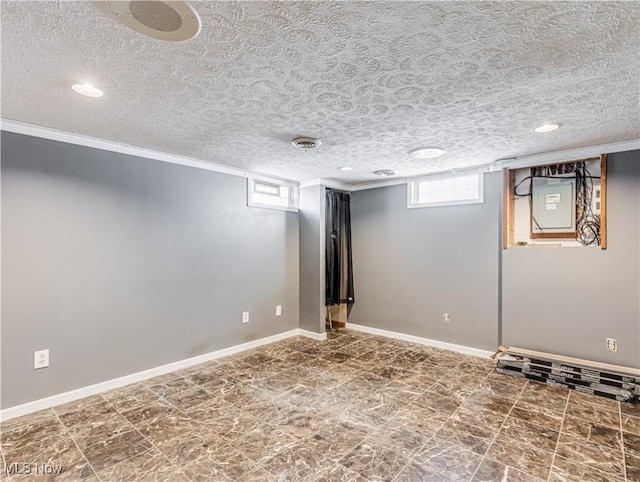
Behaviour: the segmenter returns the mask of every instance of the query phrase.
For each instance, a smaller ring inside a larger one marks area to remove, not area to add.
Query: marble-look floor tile
[[[482,437],[478,435],[477,427],[466,424],[460,424],[454,421],[450,420],[436,433],[435,437],[442,442],[447,442],[458,446],[465,450],[470,451],[482,456],[485,455],[495,435],[494,432],[482,433]]]
[[[630,415],[631,416],[640,417],[640,403],[621,402],[620,405],[620,409],[622,414]]]
[[[94,445],[111,437],[133,430],[134,428],[122,415],[115,413],[107,416],[97,417],[84,424],[75,426],[68,429],[68,433],[76,444],[81,449]]]
[[[108,467],[112,466],[136,456],[149,452],[152,448],[151,443],[136,430],[133,430],[122,434],[117,435],[83,450],[84,455],[95,471],[99,472]]]
[[[475,390],[464,402],[464,407],[471,409],[487,410],[504,415],[507,415],[511,410],[514,404],[513,400],[508,398],[504,398],[498,395],[489,394],[479,390]]]
[[[380,389],[380,393],[396,399],[404,403],[408,404],[412,402],[425,392],[426,390],[420,387],[414,386],[413,384],[396,381],[392,381]]]
[[[482,456],[464,449],[448,442],[444,442],[435,438],[414,454],[413,462],[420,466],[421,468],[452,477],[455,480],[470,480],[482,460]]]
[[[640,458],[630,454],[625,457],[625,461],[626,477],[628,482],[640,482]]]
[[[570,403],[577,404],[581,403],[585,403],[591,405],[595,405],[609,410],[618,411],[619,409],[620,402],[608,398],[587,393],[583,393],[579,391],[575,390],[569,390],[569,397]]]
[[[518,400],[511,410],[510,415],[511,416],[533,423],[537,425],[559,431],[562,424],[564,414],[544,407],[545,406],[536,405]]]
[[[0,424],[0,454],[7,462],[36,461],[65,462],[68,471],[54,480],[112,481],[119,480],[182,481],[377,481],[531,481],[640,482],[640,406],[618,402],[493,372],[493,361],[402,341],[351,331],[331,331],[327,341],[293,337],[238,354],[197,365]],[[31,480],[15,476],[9,480]]]
[[[369,432],[361,426],[348,422],[341,423],[331,423],[323,426],[317,431],[304,439],[303,443],[319,454],[323,454],[328,459],[336,462],[364,441]]]
[[[109,403],[99,396],[89,397],[92,400],[82,403],[84,399],[76,402],[72,402],[58,407],[53,407],[63,425],[68,428],[88,423],[98,417],[107,417],[117,413],[116,409]]]
[[[611,473],[600,471],[597,466],[580,464],[561,456],[556,455],[549,480],[555,482],[624,482],[624,475],[617,476]]]
[[[611,446],[588,442],[582,438],[562,433],[561,432],[556,451],[556,457],[560,456],[580,464],[595,468],[618,477],[624,476],[624,465],[623,461],[622,448],[618,445]]]
[[[457,477],[452,474],[448,475],[444,475],[436,472],[431,469],[423,467],[418,463],[411,462],[405,466],[393,481],[397,482],[467,482],[468,480],[467,476],[461,477]]]
[[[98,472],[98,476],[103,480],[108,481],[119,481],[171,482],[190,482],[183,470],[176,467],[168,461],[166,457],[157,451],[151,451],[146,453],[135,456],[123,462],[113,465],[108,466]]]
[[[394,451],[400,455],[410,458],[433,438],[433,431],[424,431],[417,427],[404,425],[393,422],[389,422],[372,433],[367,439],[368,442],[376,444]]]
[[[234,481],[250,473],[257,468],[255,464],[245,456],[237,450],[225,444],[219,443],[217,444],[211,443],[206,451],[200,456],[183,464],[179,463],[174,464],[179,468],[182,469],[187,477],[194,482],[225,481]]]
[[[487,458],[509,466],[516,467],[521,471],[542,479],[547,479],[549,475],[554,453],[540,448],[531,443],[526,440],[522,440],[521,443],[506,442],[498,438],[492,445],[487,453]]]
[[[588,442],[612,446],[621,446],[622,440],[622,434],[619,428],[615,429],[591,421],[569,416],[565,416],[562,427],[562,432],[566,433],[575,437],[579,437]]]
[[[117,389],[106,392],[102,395],[115,409],[121,412],[144,405],[149,401],[157,397],[156,395],[144,385],[140,383],[130,385]]]
[[[325,482],[368,482],[368,480],[361,475],[347,468],[340,464],[336,464],[319,473],[312,481]]]
[[[446,397],[454,399],[460,403],[464,402],[478,387],[480,382],[477,377],[471,375],[467,375],[456,377],[447,377],[446,375],[430,388],[430,390]]]
[[[422,407],[431,408],[450,415],[458,409],[460,405],[459,401],[455,399],[443,396],[431,391],[427,391],[415,399],[413,403]]]
[[[632,433],[640,436],[640,417],[633,416],[623,413],[621,417],[621,423],[623,432]]]
[[[489,459],[490,458],[485,458],[476,472],[471,482],[543,482],[544,479],[541,479],[532,475],[522,472],[514,468]]]
[[[519,402],[539,407],[564,414],[568,399],[569,394],[569,390],[540,383],[530,381],[524,388],[518,399]]]
[[[449,414],[432,408],[424,407],[414,404],[410,404],[400,409],[392,416],[391,420],[396,423],[403,425],[416,427],[425,433],[431,433],[435,434],[445,423],[449,418]]]
[[[393,480],[403,467],[408,463],[408,459],[389,449],[376,445],[368,443],[362,443],[342,459],[339,463],[370,481],[389,481]]]
[[[261,467],[276,476],[277,480],[282,481],[294,481],[307,480],[313,478],[316,474],[325,470],[334,465],[334,463],[326,459],[324,455],[316,452],[301,442],[278,453],[266,461],[262,463]]]
[[[521,443],[525,441],[529,444],[549,452],[555,451],[559,435],[559,432],[546,427],[536,425],[530,422],[514,417],[508,417],[501,429],[498,435],[497,440],[501,443],[507,444],[514,443]]]
[[[0,439],[2,450],[6,458],[19,451],[30,453],[35,451],[46,450],[52,445],[53,441],[65,441],[68,437],[64,428],[57,418],[45,418],[30,424],[13,426],[10,429],[2,431]]]
[[[570,397],[567,407],[566,412],[567,417],[575,418],[597,423],[597,424],[620,430],[620,414],[618,408],[612,408],[601,405],[586,403],[581,399],[577,402],[572,398]],[[581,394],[583,396],[587,395]]]

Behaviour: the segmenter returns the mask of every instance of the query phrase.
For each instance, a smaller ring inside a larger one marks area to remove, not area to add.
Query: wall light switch
[[[277,305],[276,307],[276,311],[275,315],[277,316],[281,316],[282,314],[282,305]]]
[[[242,323],[248,323],[249,321],[249,312],[243,312],[242,315]]]

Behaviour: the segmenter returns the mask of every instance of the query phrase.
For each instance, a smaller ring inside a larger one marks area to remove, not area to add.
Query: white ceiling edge
[[[421,175],[355,184],[350,184],[327,178],[318,178],[299,182],[289,179],[256,173],[218,164],[154,150],[82,135],[4,118],[0,118],[0,130],[35,137],[139,157],[241,177],[274,182],[290,186],[298,186],[302,188],[319,185],[348,192],[358,191],[403,184],[422,178],[441,175],[453,171],[449,170],[427,173]],[[550,152],[527,155],[497,160],[490,164],[465,168],[456,168],[454,172],[475,171],[486,171],[527,167],[571,160],[613,153],[640,149],[640,138],[616,142]]]
[[[350,184],[331,179],[321,178],[307,180],[300,182],[300,188],[321,185],[331,188],[351,192],[390,186],[403,184],[423,178],[440,177],[448,173],[475,172],[486,172],[530,167],[574,160],[625,151],[640,150],[640,138],[616,142],[549,152],[514,157],[497,160],[489,164],[428,173],[420,175],[358,184]]]
[[[51,140],[97,149],[185,166],[200,169],[241,177],[279,183],[288,186],[297,187],[299,183],[293,180],[241,170],[231,167],[200,160],[140,147],[77,134],[46,127],[21,122],[10,119],[0,118],[0,130],[19,134]]]
[[[513,169],[543,165],[575,160],[607,154],[636,150],[640,150],[640,139],[632,139],[628,140],[596,145],[551,152],[527,155],[498,160],[493,163],[498,169]]]

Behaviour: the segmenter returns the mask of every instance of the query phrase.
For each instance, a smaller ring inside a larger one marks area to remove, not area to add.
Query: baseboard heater
[[[529,350],[513,347],[506,348],[501,346],[494,356],[496,363],[496,371],[502,374],[526,378],[551,385],[563,387],[581,392],[600,396],[624,402],[640,403],[640,369],[613,365]]]

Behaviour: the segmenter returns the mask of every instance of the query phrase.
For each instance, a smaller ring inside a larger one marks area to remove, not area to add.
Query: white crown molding
[[[640,139],[633,139],[617,142],[597,145],[543,153],[519,156],[502,160],[498,160],[493,163],[496,167],[512,169],[542,165],[571,160],[591,157],[606,154],[636,150],[640,150]]]
[[[175,164],[246,178],[276,182],[291,186],[298,186],[298,181],[246,171],[218,164],[154,150],[82,135],[41,126],[21,122],[10,119],[0,118],[0,130],[40,138],[102,150]]]
[[[316,333],[297,328],[282,333],[186,359],[92,385],[4,409],[0,411],[0,421],[4,421],[56,406],[76,400],[142,381],[219,358],[231,355],[264,345],[295,336],[303,336],[318,340],[326,340],[326,333]]]
[[[492,356],[494,352],[471,347],[444,342],[402,333],[385,330],[351,323],[347,323],[347,327],[353,330],[400,340],[438,348],[454,351],[462,354],[488,358]]]
[[[299,186],[302,190],[302,188],[317,186],[321,185],[332,189],[336,189],[346,191],[351,191],[356,186],[341,181],[325,178],[317,178],[315,179],[307,180],[299,182]]]

